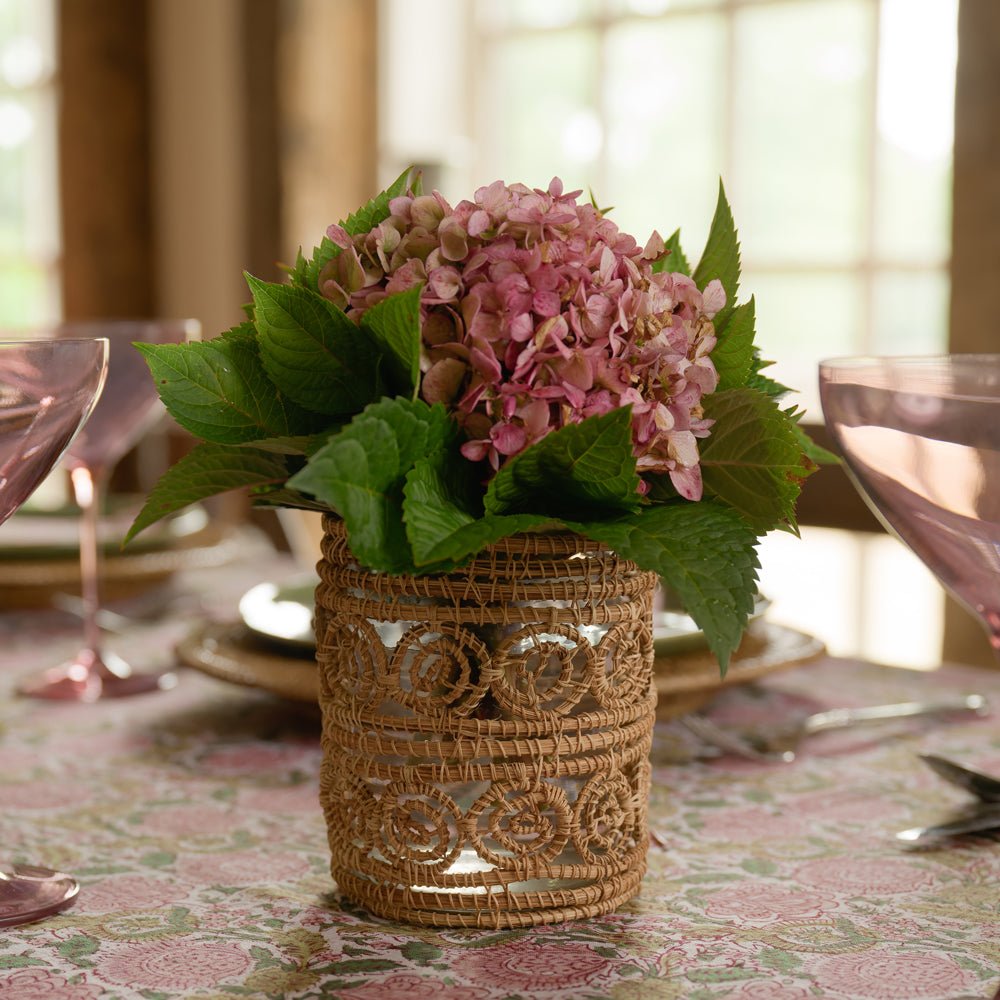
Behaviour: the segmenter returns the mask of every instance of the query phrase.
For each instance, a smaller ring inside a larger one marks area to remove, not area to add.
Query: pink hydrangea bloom
[[[710,354],[716,343],[713,317],[725,304],[725,292],[717,280],[701,290],[685,274],[652,271],[666,252],[662,238],[654,232],[644,248],[590,204],[576,204],[581,191],[566,193],[557,178],[544,190],[495,182],[453,207],[438,193],[393,198],[389,217],[368,232],[352,237],[336,225],[327,234],[342,251],[320,272],[319,291],[355,319],[385,297],[420,284],[422,324],[421,397],[448,406],[468,434],[461,453],[474,462],[487,460],[494,469],[556,428],[632,404],[633,448],[640,475],[667,473],[681,496],[697,501],[702,491],[697,439],[708,436],[711,422],[703,416],[702,397],[716,388],[718,378]]]

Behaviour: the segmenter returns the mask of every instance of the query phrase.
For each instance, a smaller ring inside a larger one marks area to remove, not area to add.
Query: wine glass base
[[[101,656],[89,650],[83,650],[72,661],[44,672],[38,677],[27,680],[17,687],[21,696],[44,699],[84,702],[94,702],[102,699],[128,697],[140,694],[168,690],[177,685],[177,674],[169,670],[144,673],[133,672],[130,666],[114,654],[108,653]]]
[[[71,906],[75,901],[79,891],[79,884],[72,876],[49,869],[29,865],[15,864],[10,865],[0,864],[0,927],[14,926],[29,923],[57,913]]]

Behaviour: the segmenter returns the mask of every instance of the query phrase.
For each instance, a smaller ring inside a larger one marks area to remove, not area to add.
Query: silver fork
[[[906,718],[960,713],[981,716],[989,714],[989,704],[982,695],[974,694],[929,702],[911,702],[851,709],[843,708],[816,713],[790,726],[785,726],[766,733],[737,732],[723,728],[704,716],[693,714],[682,717],[680,721],[693,733],[706,743],[747,759],[769,762],[792,762],[795,758],[797,749],[802,740],[821,731],[845,728]]]

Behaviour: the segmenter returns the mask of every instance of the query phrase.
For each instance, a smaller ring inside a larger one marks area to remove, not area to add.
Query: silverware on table
[[[983,802],[992,803],[1000,803],[1000,779],[933,754],[919,754],[918,756],[942,778],[970,792]]]
[[[681,722],[692,732],[707,743],[747,759],[770,762],[790,762],[794,760],[798,746],[805,739],[818,732],[929,715],[970,714],[983,716],[989,713],[989,706],[984,696],[973,694],[927,702],[910,702],[850,709],[844,708],[815,713],[790,726],[784,725],[767,731],[739,732],[725,729],[703,716],[694,714],[682,717]]]
[[[973,833],[978,833],[996,830],[1000,831],[1000,804],[981,804],[971,806],[943,821],[931,825],[914,827],[898,832],[895,837],[904,847],[927,847],[956,836]]]
[[[946,781],[972,793],[979,801],[965,807],[944,820],[935,824],[907,829],[896,834],[896,839],[907,847],[933,846],[946,839],[966,834],[1000,830],[1000,779],[934,754],[919,754],[919,758]]]

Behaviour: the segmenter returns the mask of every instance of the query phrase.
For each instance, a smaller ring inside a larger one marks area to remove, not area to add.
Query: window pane
[[[595,166],[603,145],[600,121],[596,111],[594,66],[598,63],[598,38],[590,31],[576,30],[555,34],[512,38],[496,44],[488,68],[476,80],[480,89],[476,132],[481,138],[479,184],[498,179],[544,187],[555,174],[561,176],[569,189],[595,184]]]
[[[608,110],[609,136],[607,151],[608,193],[597,192],[599,200],[614,203],[617,224],[642,242],[654,228],[666,238],[679,225],[686,254],[696,261],[703,246],[716,200],[724,145],[724,21],[718,14],[645,23],[631,21],[611,30],[608,36],[605,105]]]
[[[673,12],[708,7],[717,7],[723,4],[727,0],[608,0],[614,13],[633,14],[652,16]]]
[[[955,80],[957,0],[882,0],[879,70],[876,235],[878,253],[895,261],[935,262],[948,259],[950,243],[950,174]]]
[[[861,604],[863,610],[861,644],[856,654],[880,662],[931,670],[940,665],[944,620],[944,591],[934,576],[917,556],[897,539],[888,535],[873,534],[864,538]],[[913,627],[914,622],[920,622],[920,628]]]
[[[549,28],[570,26],[584,19],[594,16],[599,10],[600,0],[479,0],[478,12],[482,25],[491,28],[526,27],[533,28]]]
[[[881,256],[895,262],[935,263],[947,261],[950,254],[951,202],[951,152],[937,161],[921,159],[880,137],[878,145],[878,200],[876,210],[876,251]]]
[[[17,87],[34,85],[55,70],[55,21],[53,0],[0,0],[0,82],[9,86]]]
[[[742,8],[735,16],[738,75],[735,117],[735,158],[738,186],[734,200],[748,258],[851,263],[861,255],[865,242],[868,196],[865,188],[872,65],[873,24],[871,4],[860,0],[798,0],[792,3]]]
[[[874,284],[874,310],[871,352],[879,354],[925,354],[945,350],[947,341],[949,298],[949,282],[945,273],[931,270],[924,272],[889,271],[879,274]]]
[[[755,296],[757,338],[763,358],[777,362],[765,370],[765,374],[796,390],[797,396],[789,400],[819,415],[817,368],[820,357],[857,353],[862,348],[864,311],[861,279],[854,273],[795,273],[779,272],[763,274],[746,271],[740,300]]]
[[[859,655],[862,625],[857,593],[862,564],[862,542],[856,534],[820,528],[804,526],[799,539],[787,532],[775,531],[764,537],[758,545],[760,563],[759,582],[760,593],[773,602],[766,615],[769,621],[804,630],[822,640],[832,656]]]
[[[54,320],[59,299],[53,272],[33,263],[3,261],[0,267],[0,327],[13,330],[32,328]]]
[[[58,313],[60,300],[57,278],[59,246],[57,184],[54,16],[54,0],[0,0],[0,324],[9,328],[31,326],[53,319]]]
[[[942,587],[916,556],[893,537],[881,534],[870,535],[806,526],[801,529],[801,539],[780,530],[767,535],[758,546],[761,592],[772,601],[767,620],[805,630],[824,641],[831,655],[862,657],[902,666],[927,669],[939,665],[944,604]]]
[[[17,254],[52,260],[58,252],[58,222],[56,212],[56,190],[55,117],[50,94],[42,91],[20,93],[17,97],[0,98],[0,255]],[[16,126],[4,130],[5,121]]]
[[[388,183],[409,165],[434,167],[423,174],[426,190],[436,187],[444,190],[442,168],[462,165],[468,154],[463,147],[468,123],[469,70],[461,58],[429,58],[428,53],[462,53],[468,42],[468,21],[465,0],[384,0],[379,10],[380,23],[378,81],[380,92],[378,118],[379,143],[384,157],[392,160],[392,169],[386,179]]]

